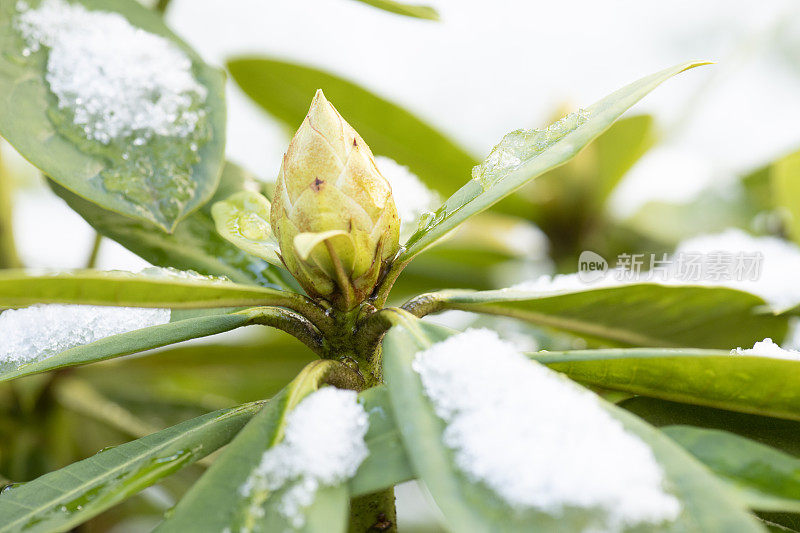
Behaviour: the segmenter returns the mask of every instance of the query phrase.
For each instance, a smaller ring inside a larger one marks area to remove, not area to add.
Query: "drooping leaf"
[[[190,276],[184,277],[168,273],[139,274],[117,271],[96,271],[88,270],[40,275],[35,275],[16,270],[0,271],[0,307],[16,307],[40,303],[56,303],[185,309],[232,307],[242,307],[260,305],[285,305],[298,301],[299,295],[291,292],[250,285],[242,285],[227,281]]]
[[[475,162],[474,158],[443,135],[403,108],[380,97],[351,82],[321,70],[268,58],[253,57],[230,60],[227,66],[237,84],[259,105],[293,131],[302,123],[316,90],[321,89],[342,115],[360,134],[376,154],[387,156],[406,166],[429,187],[443,194],[450,194],[463,184]]]
[[[390,0],[356,0],[358,1],[389,12],[410,17],[431,20],[439,20],[439,14],[433,7],[425,5],[411,4]]]
[[[491,503],[498,500],[486,486],[470,482],[455,466],[452,453],[444,444],[443,436],[445,425],[437,416],[430,401],[426,397],[421,380],[412,367],[413,355],[451,334],[449,330],[406,317],[398,320],[387,334],[383,344],[384,372],[395,417],[413,469],[424,482],[443,514],[448,528],[457,531],[552,531],[556,529],[570,530],[582,528],[585,517],[567,508],[558,518],[531,510],[526,512],[512,511]],[[762,531],[760,527],[743,509],[738,499],[692,457],[660,432],[623,410],[608,404],[603,404],[611,415],[622,423],[627,431],[637,436],[650,446],[656,459],[662,468],[671,491],[682,503],[682,512],[672,523],[648,526],[647,531]]]
[[[171,234],[159,231],[151,224],[104,209],[74,194],[49,179],[49,183],[54,192],[101,234],[119,243],[155,266],[192,270],[205,275],[223,276],[240,283],[253,283],[280,288],[295,286],[287,272],[243,251],[222,238],[217,231],[211,215],[211,205],[245,189],[248,184],[254,184],[252,177],[241,168],[231,163],[226,163],[216,193],[209,202],[180,222]]]
[[[477,292],[459,291],[445,291],[422,296],[417,301],[421,311],[415,311],[416,304],[409,304],[408,309],[416,313],[454,309],[514,317],[532,323],[622,345],[653,347],[689,347],[727,349],[748,346],[765,338],[783,339],[787,330],[787,318],[762,311],[767,305],[759,296],[724,287],[676,286],[640,283],[603,288],[546,293],[509,289]]]
[[[278,266],[282,265],[279,255],[279,246],[270,226],[270,202],[261,194],[251,191],[241,191],[213,204],[211,211],[218,233],[235,246],[272,264]]]
[[[277,510],[279,492],[271,494],[258,490],[247,492],[240,490],[260,462],[264,451],[282,441],[288,413],[306,397],[324,384],[333,373],[342,372],[342,364],[329,360],[313,362],[288,386],[280,393],[244,428],[213,465],[182,499],[169,517],[157,529],[158,533],[187,531],[217,533],[228,528],[232,531],[243,529],[253,532],[282,532],[288,529],[286,520]],[[306,510],[306,531],[320,531],[341,532],[346,529],[348,504],[347,487],[341,486],[319,491],[314,503]],[[318,524],[325,526],[320,529],[311,529]]]
[[[689,404],[680,403],[643,396],[637,396],[618,403],[621,407],[644,419],[649,423],[658,427],[674,425],[688,425],[730,432],[778,449],[800,457],[800,443],[796,437],[800,432],[800,422],[784,419],[744,413]]]
[[[669,426],[661,430],[707,466],[711,471],[734,487],[751,508],[763,511],[781,511],[800,512],[800,459],[767,446],[727,432],[686,426]]]
[[[104,338],[94,342],[72,348],[51,356],[28,363],[0,362],[0,382],[6,381],[29,375],[67,367],[87,364],[151,349],[188,340],[225,332],[249,324],[252,318],[246,314],[231,313],[195,317],[141,329]]]
[[[0,133],[27,159],[66,189],[109,210],[152,223],[169,232],[178,222],[207,201],[216,189],[223,163],[225,139],[224,73],[208,65],[165,26],[161,17],[133,0],[81,0],[87,9],[117,12],[135,27],[166,38],[183,51],[192,63],[192,71],[197,81],[207,92],[204,102],[197,104],[206,115],[188,137],[155,137],[142,146],[134,145],[132,138],[104,144],[87,138],[64,109],[59,108],[46,80],[48,54],[45,50],[25,55],[26,43],[14,26],[17,2],[5,2],[0,10],[0,77]]]
[[[615,92],[578,113],[566,117],[542,131],[528,133],[513,132],[504,139],[505,147],[498,146],[477,171],[477,178],[469,181],[446,201],[437,211],[421,221],[419,230],[406,242],[406,249],[399,255],[396,264],[402,265],[443,237],[466,219],[488,208],[543,173],[559,166],[575,156],[581,149],[606,130],[620,115],[663,82],[684,71],[707,63],[703,62],[690,62],[669,68],[641,79]]]
[[[17,531],[53,533],[67,531],[174,472],[202,458],[228,442],[261,407],[261,403],[252,403],[238,408],[214,412],[128,443],[100,452],[93,456],[14,488],[0,495],[0,532],[13,532]]]
[[[800,421],[800,390],[786,384],[800,381],[800,362],[789,360],[757,356],[731,355],[727,352],[707,350],[633,349],[616,350],[592,350],[565,352],[544,352],[530,356],[579,382],[608,389],[628,392],[662,399]]]

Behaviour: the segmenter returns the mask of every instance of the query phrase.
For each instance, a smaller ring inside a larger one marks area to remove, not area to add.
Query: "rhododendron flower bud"
[[[371,150],[359,135],[326,99],[321,91],[317,91],[306,117],[291,141],[285,154],[277,180],[271,211],[271,224],[279,245],[283,262],[309,295],[326,299],[340,309],[350,310],[369,297],[399,246],[399,219],[389,183],[378,170]]]

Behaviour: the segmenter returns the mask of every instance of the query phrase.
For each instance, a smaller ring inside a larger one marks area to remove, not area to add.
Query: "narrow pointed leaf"
[[[158,533],[173,532],[218,533],[228,528],[232,531],[271,532],[281,533],[289,528],[286,521],[276,510],[276,497],[258,491],[245,495],[241,489],[260,462],[264,451],[282,441],[287,414],[307,396],[319,388],[334,374],[343,372],[341,364],[328,360],[313,362],[286,388],[280,393],[244,428],[213,465],[182,499],[169,517],[156,529]],[[310,527],[323,522],[325,528],[306,531],[342,532],[346,529],[347,487],[337,487],[323,493],[322,499],[311,505],[306,525]],[[341,514],[340,503],[345,507],[345,513]]]
[[[218,233],[210,212],[212,204],[240,191],[250,184],[254,184],[253,178],[239,167],[226,162],[218,189],[211,201],[180,222],[171,234],[164,233],[149,223],[104,209],[80,197],[49,179],[50,188],[101,234],[119,243],[155,266],[192,270],[205,275],[222,276],[239,283],[253,283],[280,288],[295,286],[288,272],[244,251],[225,240]]]
[[[261,407],[257,402],[237,408],[214,412],[110,449],[24,484],[0,495],[0,532],[9,533],[19,531],[53,533],[67,531],[165,477],[207,455],[228,442]]]
[[[260,305],[285,305],[298,300],[299,295],[286,291],[249,285],[241,285],[229,281],[168,275],[136,274],[118,271],[97,271],[89,270],[39,275],[28,274],[24,271],[9,270],[0,273],[0,307],[18,307],[38,303],[56,303],[185,309],[255,306]]]
[[[508,167],[488,168],[480,178],[469,181],[446,201],[436,212],[421,222],[419,230],[409,239],[397,262],[402,265],[444,236],[466,219],[488,208],[538,176],[564,163],[573,157],[585,146],[602,133],[629,108],[663,82],[684,71],[708,62],[690,62],[666,69],[641,79],[611,94],[572,117],[565,117],[563,125],[559,125],[557,136],[551,141],[549,132],[541,134],[548,139],[542,140],[540,135],[520,153],[510,154],[506,157],[500,157],[500,161],[520,156],[518,164]]]
[[[608,389],[628,392],[662,399],[800,421],[800,389],[785,384],[800,382],[800,361],[755,356],[731,355],[727,352],[713,351],[641,349],[621,350],[594,350],[563,352],[542,352],[530,356],[579,382]]]
[[[384,372],[395,416],[414,471],[424,482],[443,514],[448,529],[454,531],[490,532],[503,531],[552,531],[556,529],[571,530],[584,527],[573,511],[567,510],[556,518],[536,511],[514,512],[496,504],[498,498],[483,485],[469,482],[454,464],[452,453],[444,444],[443,435],[445,425],[437,416],[412,365],[415,353],[450,335],[450,330],[406,318],[395,321],[395,325],[388,333],[383,343]],[[605,408],[629,431],[649,445],[663,470],[671,492],[681,501],[682,511],[676,520],[668,524],[648,525],[647,531],[762,531],[754,519],[747,514],[738,499],[692,457],[660,432],[623,410],[607,404]]]
[[[425,295],[404,306],[416,314],[453,309],[513,317],[535,324],[625,346],[647,346],[712,348],[729,350],[739,346],[752,346],[754,342],[770,337],[778,341],[784,339],[787,331],[788,318],[764,312],[767,304],[760,297],[738,290],[720,287],[675,286],[642,283],[612,287],[548,293],[510,289],[477,292],[447,291]]]
[[[248,96],[293,132],[302,121],[308,110],[308,104],[317,89],[321,89],[341,114],[360,134],[377,155],[385,155],[406,166],[429,187],[443,194],[450,194],[462,185],[476,161],[472,156],[438,131],[398,105],[386,100],[351,82],[330,73],[313,68],[262,57],[244,57],[229,61],[227,65],[232,77]]]
[[[188,340],[225,332],[250,324],[249,315],[233,313],[195,317],[141,329],[104,338],[89,344],[75,347],[51,356],[28,363],[0,362],[0,382],[12,380],[20,377],[62,368],[87,364],[156,348]]]
[[[216,189],[223,163],[225,139],[224,73],[208,65],[164,25],[162,17],[132,0],[84,0],[80,3],[89,9],[120,13],[133,26],[167,39],[181,49],[192,62],[192,71],[197,81],[208,93],[200,107],[207,115],[188,137],[162,137],[152,139],[143,146],[133,146],[131,138],[105,144],[88,139],[57,104],[46,78],[48,53],[44,50],[25,56],[26,43],[14,26],[17,2],[5,2],[0,10],[0,66],[0,133],[28,160],[62,186],[76,194],[109,210],[152,223],[166,231],[171,231],[179,221],[207,201]],[[186,194],[180,200],[176,195],[176,189]],[[124,153],[135,154],[126,160]]]
[[[800,459],[760,443],[723,431],[684,426],[670,426],[662,429],[665,433],[707,466],[713,472],[736,489],[752,509],[763,511],[775,511],[800,512]]]

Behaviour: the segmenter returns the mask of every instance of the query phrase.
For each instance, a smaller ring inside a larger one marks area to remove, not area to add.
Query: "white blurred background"
[[[504,0],[432,0],[441,15],[441,22],[423,21],[386,13],[352,0],[294,0],[290,2],[266,2],[262,0],[173,0],[168,13],[169,24],[210,62],[223,66],[227,58],[249,54],[267,55],[317,67],[348,78],[403,106],[452,137],[480,158],[509,130],[542,125],[560,105],[588,105],[614,89],[651,72],[690,59],[709,59],[718,63],[682,74],[647,97],[632,111],[654,113],[664,139],[639,162],[616,191],[610,207],[618,217],[628,216],[649,199],[684,201],[711,183],[722,186],[737,173],[762,165],[800,146],[800,4],[792,0],[671,2],[621,0],[540,2]],[[27,265],[65,268],[83,265],[94,235],[84,222],[38,184],[38,177],[30,170],[17,200],[15,217],[21,255]],[[228,156],[264,179],[274,178],[288,134],[229,83]],[[98,266],[105,268],[140,268],[144,263],[113,243],[105,242]]]

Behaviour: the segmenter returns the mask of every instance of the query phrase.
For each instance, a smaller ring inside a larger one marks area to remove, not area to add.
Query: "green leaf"
[[[732,349],[747,346],[768,337],[781,341],[787,335],[787,317],[762,312],[766,305],[764,300],[752,294],[724,287],[672,286],[644,283],[637,283],[613,287],[549,293],[508,289],[478,292],[446,291],[424,295],[403,306],[418,315],[444,310],[453,309],[513,317],[536,324],[622,345]]]
[[[261,403],[253,403],[233,409],[217,411],[113,448],[102,451],[89,458],[48,474],[5,492],[0,497],[0,532],[13,532],[17,531],[54,533],[69,530],[163,478],[207,455],[228,442],[261,407]]]
[[[156,531],[160,533],[177,532],[218,533],[226,528],[236,532],[243,528],[254,533],[266,531],[282,532],[288,529],[287,524],[275,507],[277,498],[271,497],[281,493],[284,489],[272,494],[255,491],[246,497],[240,490],[259,463],[264,452],[282,440],[287,414],[307,396],[328,381],[333,374],[347,371],[341,363],[325,360],[312,363],[285,389],[268,404],[240,433],[197,483],[188,492]],[[343,486],[320,492],[308,512],[305,531],[345,531],[347,524],[347,489]],[[326,525],[320,529],[310,529],[320,523]]]
[[[415,477],[404,448],[392,411],[388,390],[382,386],[368,389],[360,394],[360,400],[369,416],[369,428],[365,438],[369,454],[349,483],[350,494],[354,497],[367,495],[409,480]]]
[[[152,224],[106,210],[72,193],[68,190],[49,180],[50,188],[102,235],[114,240],[154,265],[196,271],[204,275],[223,276],[240,283],[255,283],[282,288],[296,286],[287,272],[245,252],[223,239],[218,233],[211,215],[212,204],[244,189],[249,184],[255,183],[252,177],[241,168],[231,163],[226,162],[219,186],[212,200],[179,223],[171,234],[159,231]]]
[[[118,12],[134,26],[166,38],[183,50],[190,59],[196,79],[208,92],[205,102],[201,105],[207,116],[187,138],[160,137],[150,140],[143,147],[134,146],[131,139],[115,141],[107,145],[87,139],[65,110],[59,109],[45,79],[48,52],[40,51],[25,57],[22,53],[26,43],[14,28],[15,2],[5,2],[0,10],[0,92],[4,95],[0,106],[0,134],[41,171],[70,191],[109,210],[153,223],[166,231],[173,230],[178,221],[208,201],[216,189],[224,157],[225,125],[224,73],[206,64],[165,26],[161,17],[133,0],[80,0],[88,9]],[[191,143],[198,145],[196,152],[191,150]]]
[[[443,135],[401,107],[381,98],[353,83],[321,70],[267,58],[237,58],[228,62],[228,68],[233,78],[246,94],[293,132],[304,119],[315,91],[321,89],[342,115],[360,134],[376,154],[387,156],[406,166],[431,188],[443,194],[450,194],[461,185],[475,163],[474,158]]]
[[[770,174],[774,201],[777,206],[783,210],[786,226],[790,235],[795,242],[800,244],[800,150],[780,159],[772,166]]]
[[[251,319],[247,314],[219,314],[208,316],[201,316],[137,330],[104,338],[89,344],[78,346],[37,361],[20,365],[7,362],[0,363],[0,382],[6,381],[29,375],[67,367],[77,366],[135,353],[196,338],[222,333],[249,324]]]
[[[468,218],[488,208],[524,185],[534,178],[566,162],[607,129],[620,115],[663,82],[684,71],[707,63],[703,62],[690,62],[669,68],[641,79],[615,92],[587,108],[580,114],[566,117],[543,132],[532,135],[532,139],[518,139],[510,141],[524,144],[524,148],[518,147],[512,157],[520,157],[520,162],[512,166],[497,165],[493,168],[485,168],[479,179],[472,179],[454,194],[434,213],[422,220],[419,229],[406,243],[406,247],[395,262],[401,267],[415,256],[440,239]],[[494,151],[483,165],[490,164],[496,155]],[[518,131],[508,135],[519,135]],[[501,162],[507,157],[500,157]]]
[[[397,14],[416,18],[432,20],[439,20],[439,14],[433,7],[425,5],[411,4],[404,3],[391,0],[356,0],[361,2],[383,10],[389,12]]]
[[[281,266],[282,262],[279,256],[280,249],[271,228],[270,221],[270,203],[268,199],[259,193],[251,191],[240,191],[222,201],[214,203],[211,211],[218,233],[224,238],[239,248],[251,254],[261,258],[276,266]]]
[[[121,271],[95,271],[87,270],[38,276],[15,270],[0,271],[0,307],[16,307],[39,303],[56,303],[185,309],[256,306],[261,305],[290,305],[302,298],[295,293],[219,280],[186,278],[168,275],[135,274]]]
[[[724,431],[703,429],[689,426],[670,426],[661,430],[707,466],[711,471],[734,487],[751,508],[763,511],[783,511],[800,512],[800,459],[751,440]]]
[[[755,356],[735,355],[718,351],[637,349],[618,350],[592,350],[565,352],[544,352],[530,356],[579,382],[604,388],[623,391],[662,399],[800,421],[800,391],[786,383],[800,382],[800,361]]]
[[[515,513],[490,503],[497,498],[485,486],[469,482],[454,466],[451,452],[443,443],[444,424],[436,415],[424,392],[422,384],[412,365],[414,354],[451,334],[449,330],[406,317],[395,319],[395,325],[387,334],[383,344],[384,372],[395,416],[413,468],[425,484],[444,515],[448,529],[456,531],[551,531],[557,529],[570,530],[582,527],[574,512],[566,511],[558,518],[535,512]],[[610,404],[604,404],[605,408],[631,432],[648,444],[663,469],[672,492],[683,504],[682,514],[673,522],[660,527],[650,526],[649,531],[762,531],[752,518],[745,513],[737,499],[729,492],[695,460],[661,433],[630,414]]]
[[[649,423],[659,427],[674,425],[687,425],[727,431],[784,451],[792,455],[800,456],[800,441],[796,438],[800,433],[800,422],[695,405],[674,402],[643,396],[638,396],[618,403],[621,407],[644,419]]]

